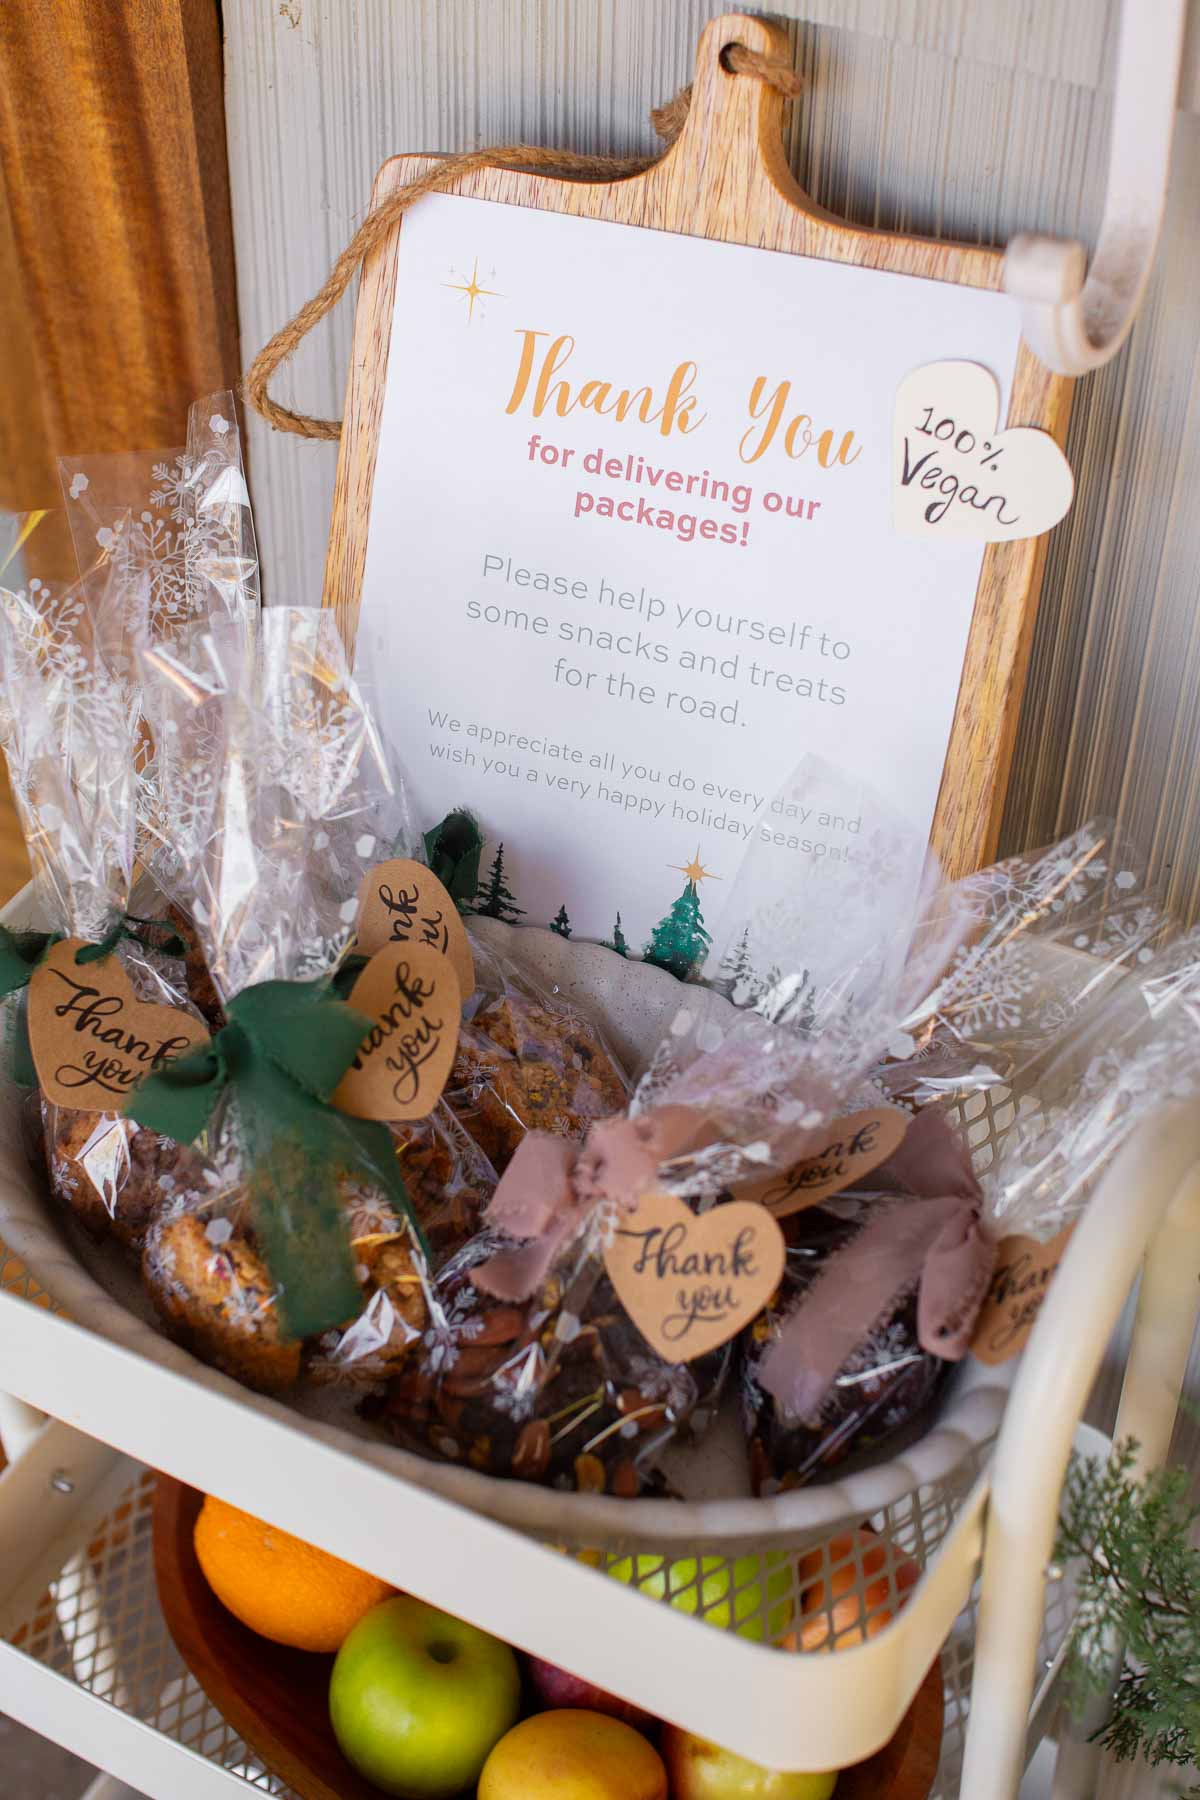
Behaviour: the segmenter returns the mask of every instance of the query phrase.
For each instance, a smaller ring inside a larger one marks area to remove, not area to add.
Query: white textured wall
[[[686,82],[700,25],[723,7],[697,0],[226,0],[229,135],[244,355],[248,357],[316,289],[365,208],[375,168],[389,153],[519,141],[625,154],[654,148],[647,111]],[[1189,33],[1164,252],[1142,316],[1122,357],[1079,387],[1070,447],[1080,497],[1052,544],[1004,834],[1010,847],[1046,840],[1097,811],[1119,814],[1147,850],[1181,913],[1200,915],[1200,120],[1200,30]],[[999,244],[1020,228],[1089,237],[1097,226],[1102,194],[1116,4],[1108,0],[793,0],[775,9],[790,18],[807,92],[792,112],[791,147],[798,176],[821,203],[862,223]],[[336,451],[252,427],[251,470],[271,595],[315,601],[319,594]],[[299,354],[280,394],[307,411],[339,412],[352,327],[350,301]],[[1151,1793],[1145,1781],[1128,1780],[1105,1793]]]

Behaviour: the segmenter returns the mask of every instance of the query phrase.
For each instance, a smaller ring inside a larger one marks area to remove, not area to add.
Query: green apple
[[[386,1793],[407,1800],[445,1800],[474,1785],[492,1748],[518,1718],[521,1692],[519,1669],[512,1650],[499,1640],[410,1596],[397,1596],[376,1606],[351,1630],[338,1653],[331,1680],[329,1702],[333,1731],[346,1758],[359,1772]]]
[[[669,1562],[657,1555],[641,1554],[618,1558],[608,1564],[605,1573],[658,1600],[668,1599],[673,1606],[692,1615],[699,1614],[706,1623],[756,1641],[763,1638],[762,1606],[767,1602],[768,1637],[774,1642],[791,1625],[793,1580],[791,1559],[786,1552],[767,1552],[761,1556],[747,1555],[731,1564],[721,1557],[684,1558]]]
[[[828,1800],[835,1793],[838,1772],[808,1773],[769,1770],[692,1734],[670,1725],[664,1727],[661,1748],[668,1773],[673,1800]]]

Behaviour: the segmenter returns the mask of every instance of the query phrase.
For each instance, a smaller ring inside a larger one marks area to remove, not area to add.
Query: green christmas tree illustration
[[[665,969],[684,980],[706,954],[712,938],[704,926],[696,883],[690,877],[669,912],[655,927],[644,951],[644,959]]]
[[[477,914],[510,922],[524,915],[524,910],[517,905],[514,895],[505,883],[503,858],[504,846],[502,841],[498,846],[487,880],[478,887],[474,910]]]
[[[564,904],[560,908],[557,915],[551,923],[550,929],[564,938],[571,938],[571,929],[567,912]]]
[[[619,910],[616,915],[612,938],[606,945],[622,957],[628,957],[628,945],[621,927],[621,916]]]

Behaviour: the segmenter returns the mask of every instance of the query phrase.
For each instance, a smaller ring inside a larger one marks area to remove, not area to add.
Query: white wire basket
[[[750,1496],[742,1437],[728,1416],[692,1451],[675,1455],[670,1475],[685,1498],[627,1500],[601,1494],[567,1494],[416,1457],[322,1411],[319,1391],[297,1407],[248,1392],[166,1340],[124,1268],[85,1248],[26,1165],[11,1099],[0,1157],[0,1231],[15,1256],[63,1312],[27,1308],[15,1380],[0,1339],[0,1385],[194,1485],[223,1496],[676,1722],[777,1767],[837,1767],[868,1756],[892,1735],[968,1597],[977,1566],[987,1451],[1004,1412],[1007,1374],[967,1363],[925,1434],[887,1458],[822,1484],[759,1499]],[[518,956],[534,979],[597,1017],[626,1063],[637,1064],[659,1040],[682,996],[667,973],[552,934],[482,922],[482,936]],[[1013,1100],[997,1090],[974,1098],[960,1121],[982,1171],[1017,1117]],[[957,1685],[948,1693],[950,1733],[966,1699]],[[689,989],[689,1001],[722,1008],[721,997]],[[805,1653],[819,1639],[836,1657]]]

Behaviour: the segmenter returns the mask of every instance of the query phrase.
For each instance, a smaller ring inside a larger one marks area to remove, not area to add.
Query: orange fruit
[[[387,1583],[210,1495],[206,1497],[194,1528],[194,1547],[202,1572],[218,1599],[249,1629],[276,1642],[307,1651],[333,1654],[363,1615],[396,1591]]]
[[[882,1631],[892,1621],[891,1588],[887,1574],[888,1552],[878,1535],[867,1527],[831,1539],[828,1544],[801,1557],[797,1566],[797,1580],[802,1590],[800,1602],[800,1647],[805,1650],[845,1649],[858,1644]],[[895,1562],[894,1585],[898,1602],[915,1583],[920,1573],[915,1562],[908,1558]],[[856,1560],[861,1562],[863,1584],[860,1599]]]

